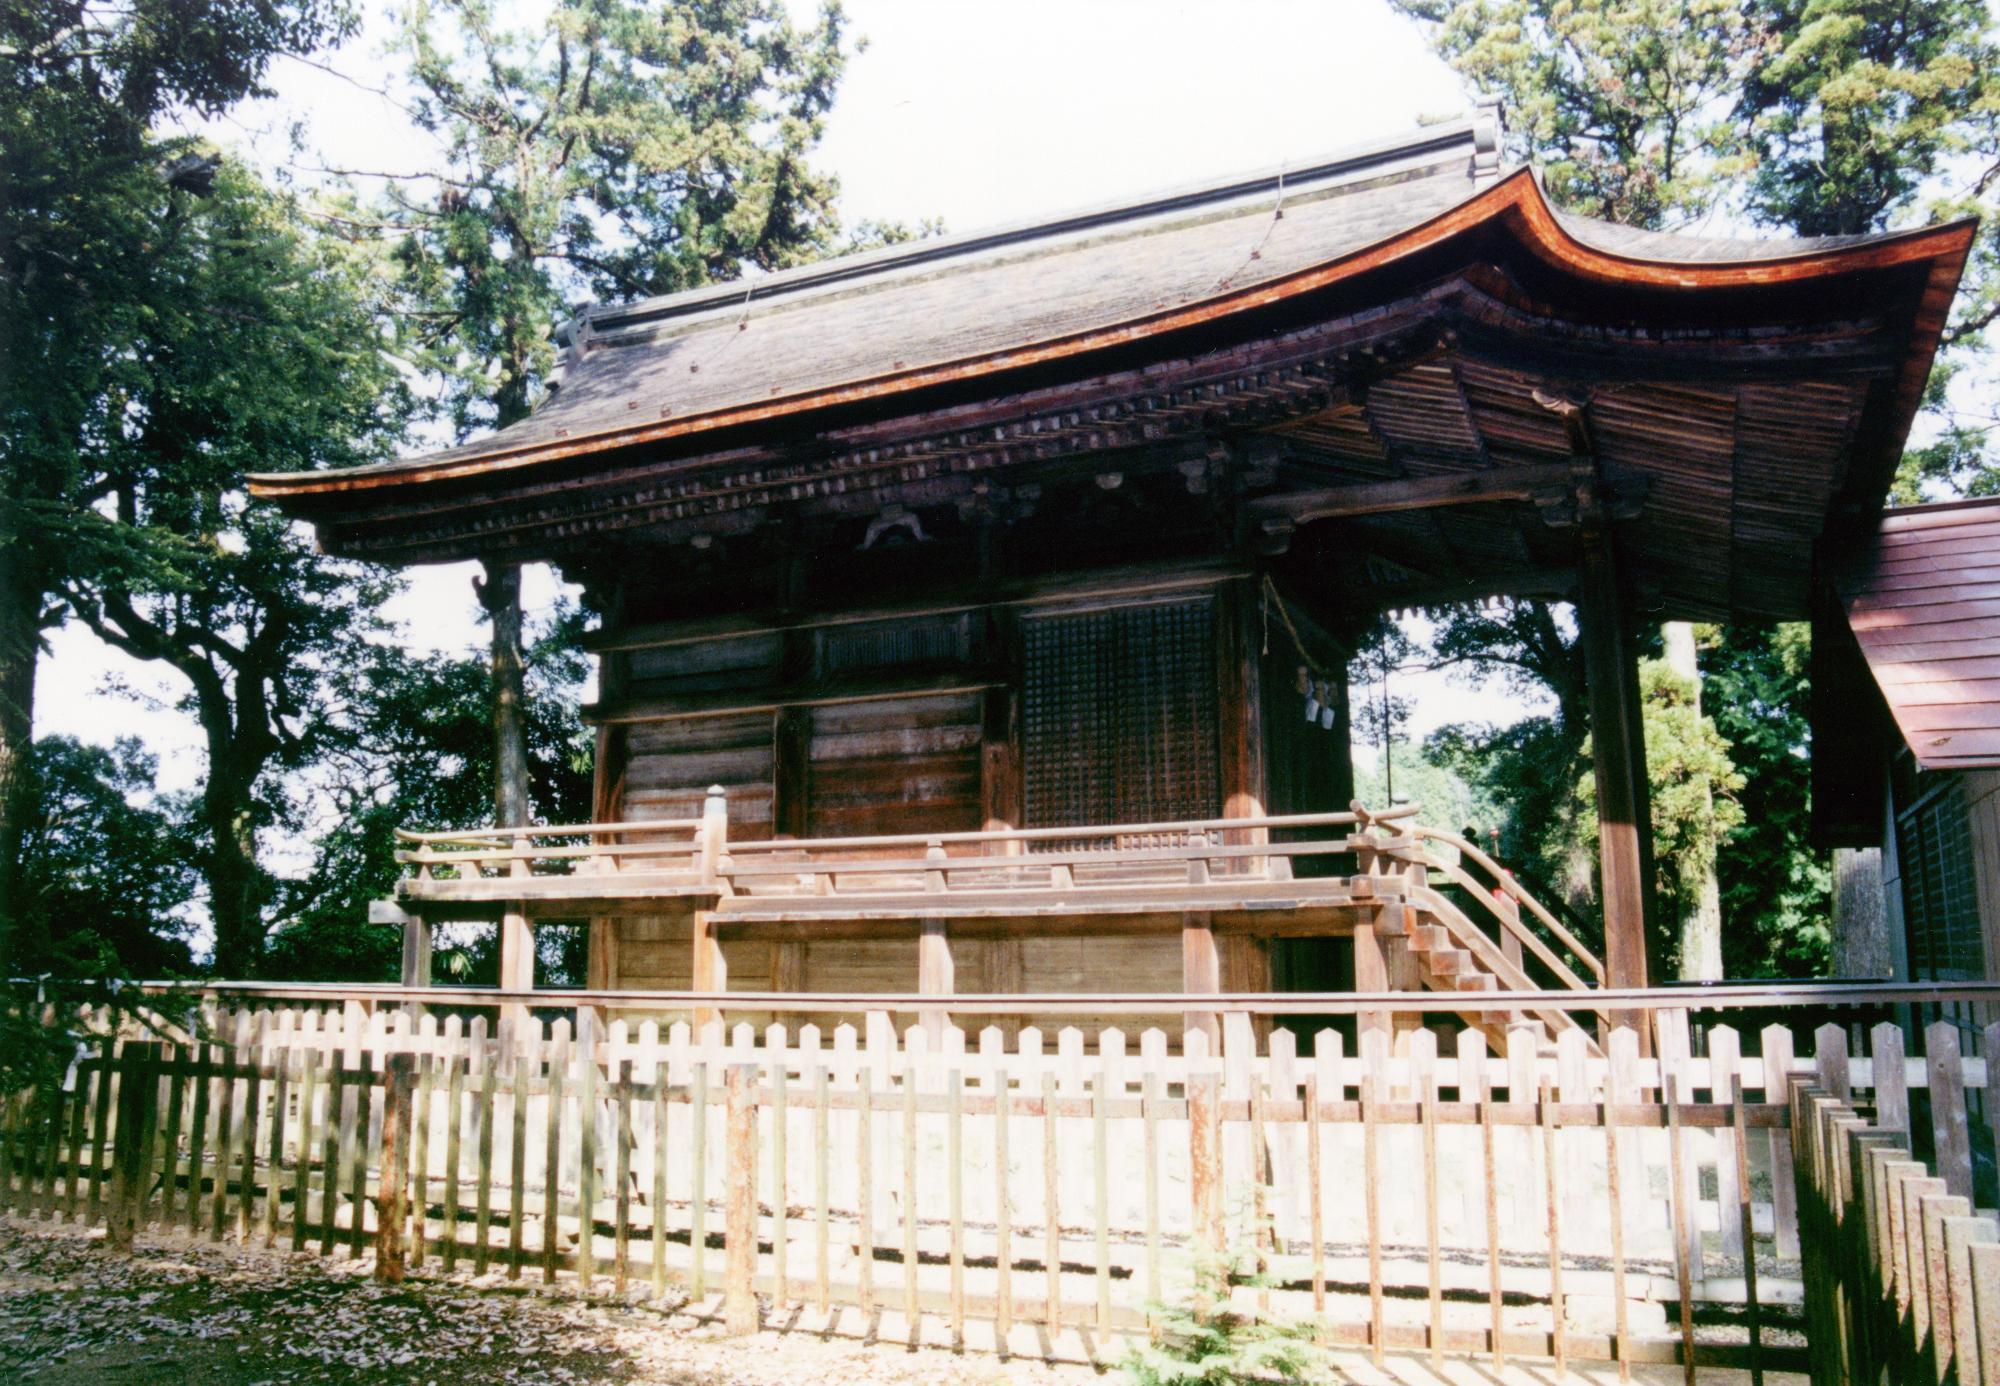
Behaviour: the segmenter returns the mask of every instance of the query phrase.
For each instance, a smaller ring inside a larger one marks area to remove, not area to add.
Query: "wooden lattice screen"
[[[1075,613],[1033,615],[1024,620],[1025,682],[1023,706],[1024,816],[1030,828],[1210,818],[1219,812],[1214,603],[1203,598]]]

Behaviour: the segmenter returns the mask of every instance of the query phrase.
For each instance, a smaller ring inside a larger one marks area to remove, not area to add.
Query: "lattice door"
[[[1031,615],[1023,621],[1026,666],[1023,704],[1024,818],[1029,827],[1083,826],[1214,817],[1219,810],[1214,603],[1204,598],[1068,614]]]

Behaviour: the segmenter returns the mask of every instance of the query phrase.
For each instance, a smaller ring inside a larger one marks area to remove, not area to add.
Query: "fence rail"
[[[1358,1348],[1556,1360],[1685,1361],[1774,1369],[1804,1365],[1818,1203],[1795,1213],[1793,1164],[1822,1167],[1794,1130],[1795,1084],[1840,1080],[1894,1109],[1942,1112],[1941,1151],[1987,1072],[1942,1039],[1913,1059],[1878,1028],[1872,1059],[1850,1055],[1846,1030],[1823,1028],[1814,1055],[1794,1055],[1791,1029],[1691,1028],[1683,997],[1656,991],[1618,1002],[1650,1028],[1612,1030],[1601,1045],[1519,1024],[1495,1047],[1480,1029],[1423,1028],[1420,998],[1333,998],[1357,1009],[1403,1004],[1401,1032],[1262,1032],[1254,1012],[1285,1010],[1293,998],[1227,998],[1220,1045],[1194,1030],[1177,1053],[1163,1032],[986,1031],[896,1023],[894,1003],[852,1025],[599,1023],[591,1006],[550,1023],[370,1008],[403,988],[350,988],[343,1007],[273,1004],[301,987],[254,999],[220,987],[186,1028],[112,1033],[107,1015],[66,1010],[49,1019],[95,1037],[63,1086],[14,1096],[0,1117],[0,1201],[17,1216],[104,1223],[116,1240],[153,1227],[374,1261],[377,1275],[416,1270],[560,1281],[594,1293],[707,1297],[739,1328],[755,1323],[758,1295],[906,1335],[1035,1353],[1067,1335],[1104,1360],[1181,1286],[1184,1263],[1201,1248],[1247,1247],[1269,1271],[1270,1288],[1240,1292],[1316,1324],[1324,1340]],[[779,1014],[826,1013],[826,997],[757,998]]]

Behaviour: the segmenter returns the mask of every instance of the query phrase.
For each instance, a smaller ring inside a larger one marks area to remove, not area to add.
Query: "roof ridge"
[[[592,306],[557,332],[565,340],[578,329],[626,328],[738,305],[745,306],[883,272],[1209,206],[1214,206],[1327,182],[1425,155],[1447,155],[1461,148],[1480,163],[1479,173],[1497,172],[1501,120],[1496,106],[1483,106],[1451,120],[1328,152],[1298,166],[1284,164],[1154,191],[1131,198],[1071,210],[1035,220],[1004,224],[941,237],[903,242],[783,270],[748,280],[740,278],[622,304]]]

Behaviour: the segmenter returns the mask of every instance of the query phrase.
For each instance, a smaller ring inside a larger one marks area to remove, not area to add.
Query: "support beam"
[[[689,989],[698,993],[719,993],[728,990],[728,971],[726,958],[717,932],[715,911],[695,910],[692,916],[692,957]],[[692,1018],[693,1028],[698,1031],[718,1014],[713,1008],[695,1008]]]
[[[1219,994],[1221,980],[1220,960],[1210,914],[1197,912],[1183,916],[1182,936],[1183,992],[1190,997]],[[1215,1011],[1190,1011],[1185,1014],[1184,1035],[1200,1030],[1209,1037],[1211,1054],[1218,1053],[1221,1035],[1218,1016]]]
[[[940,919],[923,919],[919,939],[919,966],[918,989],[920,995],[948,997],[955,993],[955,966],[945,922]],[[921,1012],[922,1023],[934,1043],[941,1040],[947,1016],[943,1008]]]
[[[1354,972],[1354,990],[1359,993],[1380,993],[1390,990],[1386,956],[1382,940],[1373,923],[1360,923],[1353,930]],[[1389,1014],[1377,1011],[1362,1012],[1358,1018],[1358,1031],[1363,1034],[1377,1030],[1386,1034],[1390,1028]]]
[[[500,922],[500,952],[498,985],[503,990],[530,991],[534,986],[535,932],[522,902],[508,902]],[[503,1052],[512,1052],[531,1016],[526,1004],[513,1003],[500,1006],[499,1029]]]
[[[773,838],[809,837],[810,777],[810,751],[812,735],[812,710],[805,707],[787,706],[774,713],[773,750]]]
[[[1620,578],[1612,534],[1602,531],[1585,536],[1579,583],[1578,620],[1584,651],[1597,797],[1607,986],[1623,988],[1648,986],[1648,923],[1652,908],[1650,807],[1632,616]]]
[[[1318,520],[1355,517],[1481,503],[1533,501],[1541,493],[1568,488],[1572,469],[1566,461],[1497,467],[1451,475],[1412,477],[1323,488],[1255,501],[1245,508],[1254,538],[1261,546],[1281,553],[1295,527]]]
[[[1268,792],[1259,634],[1258,586],[1250,580],[1223,584],[1216,596],[1214,638],[1217,672],[1218,771],[1224,819],[1264,817]],[[1260,828],[1223,833],[1222,845],[1246,845],[1268,841],[1268,831]],[[1217,868],[1223,875],[1253,869],[1252,859],[1225,859]]]

